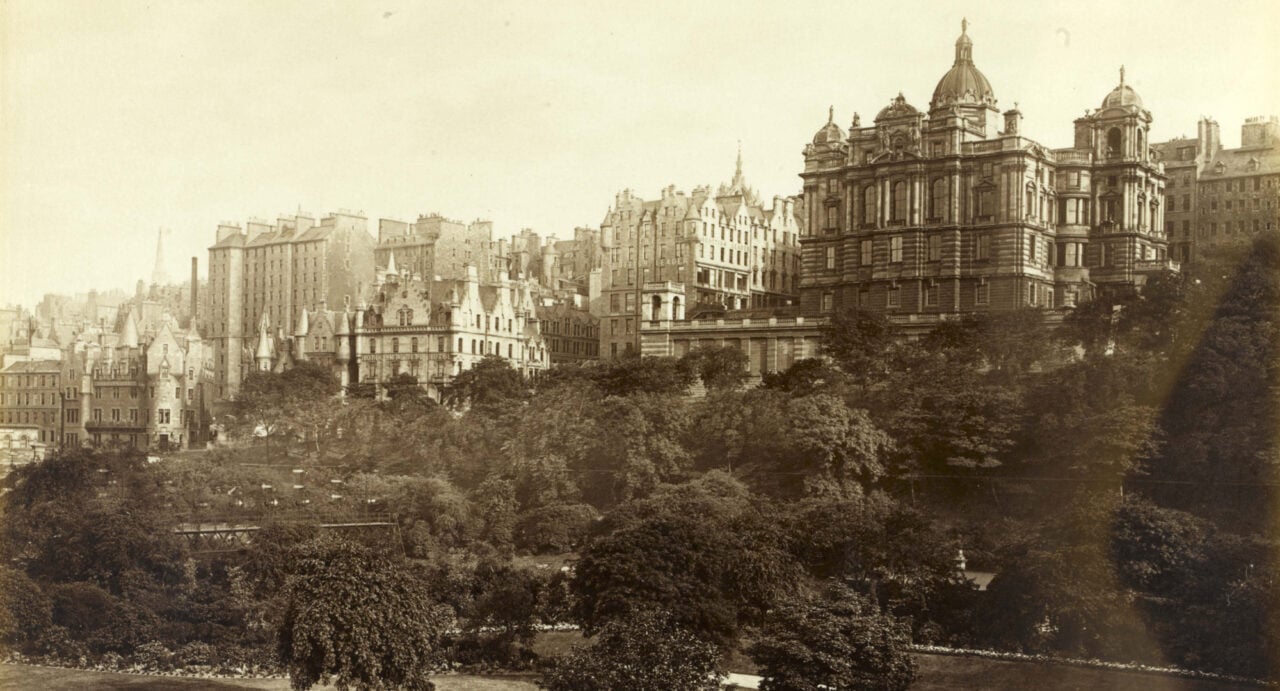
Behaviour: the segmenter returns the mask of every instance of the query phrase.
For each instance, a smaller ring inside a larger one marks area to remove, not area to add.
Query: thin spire
[[[164,266],[164,252],[163,239],[165,230],[161,227],[158,231],[155,260],[151,281],[152,285],[165,285],[168,281]]]
[[[735,172],[735,179],[741,178],[742,174],[743,161],[742,156],[742,149],[741,140],[739,139],[737,143],[738,147],[737,154]]]
[[[832,104],[829,108],[829,119],[828,124],[832,124],[834,121],[834,107]]]

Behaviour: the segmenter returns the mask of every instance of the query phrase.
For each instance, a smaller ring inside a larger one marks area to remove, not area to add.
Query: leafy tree
[[[696,374],[708,389],[732,389],[741,386],[747,379],[748,356],[741,349],[727,346],[702,346],[691,351],[681,358],[679,366]]]
[[[564,552],[574,549],[585,539],[590,528],[599,517],[599,513],[591,506],[584,504],[561,504],[545,506],[532,510],[521,515],[516,526],[515,541],[517,548],[532,553],[549,553]]]
[[[496,477],[491,477],[483,482],[473,495],[473,500],[480,517],[480,530],[479,537],[498,549],[510,549],[512,545],[516,518],[519,507],[515,497],[515,488],[510,481]]]
[[[1197,570],[1204,556],[1203,545],[1211,530],[1204,522],[1187,513],[1157,506],[1148,500],[1131,494],[1117,509],[1112,533],[1111,548],[1114,560],[1122,578],[1133,587],[1151,592],[1168,593],[1187,572]]]
[[[784,602],[769,615],[759,638],[748,650],[764,677],[760,688],[765,691],[806,691],[819,688],[897,690],[908,688],[916,676],[916,665],[907,648],[911,642],[910,630],[907,625],[881,613],[865,598],[842,586],[831,584],[818,594],[795,597]]]
[[[882,314],[854,308],[836,313],[821,330],[823,354],[834,359],[841,368],[864,387],[880,378],[884,373],[895,338],[895,326]]]
[[[584,471],[581,482],[585,499],[594,505],[601,507],[648,495],[661,483],[681,479],[692,464],[692,456],[683,444],[690,422],[687,405],[683,398],[669,394],[634,393],[628,396],[611,396],[604,399],[595,413],[596,434],[578,469]]]
[[[298,548],[293,574],[286,587],[287,607],[278,631],[278,653],[290,673],[292,688],[300,690],[332,681],[338,689],[434,689],[427,676],[439,658],[442,636],[451,619],[446,609],[434,603],[422,584],[409,570],[361,547],[335,539],[322,538]]]
[[[668,617],[646,610],[602,627],[592,645],[575,647],[571,653],[555,661],[554,666],[539,683],[540,687],[554,691],[595,691],[599,689],[679,689],[693,691],[713,691],[719,688],[718,652],[715,646],[703,641]]]
[[[595,382],[607,395],[620,396],[628,396],[637,393],[662,394],[681,394],[693,384],[696,374],[675,358],[645,357],[624,357],[604,363],[595,378]]]
[[[0,646],[26,647],[36,642],[42,633],[48,629],[52,622],[52,603],[34,581],[21,572],[5,566],[0,566]]]
[[[574,616],[589,632],[650,607],[673,613],[678,623],[702,639],[727,646],[737,635],[741,624],[754,623],[774,599],[791,584],[794,571],[782,548],[784,540],[772,517],[761,509],[742,485],[722,473],[713,473],[694,483],[660,488],[651,498],[618,507],[603,519],[595,536],[583,547],[571,586],[575,597]]]
[[[329,424],[340,408],[335,398],[341,387],[327,366],[309,361],[303,361],[281,373],[253,371],[245,379],[236,400],[233,427],[243,433],[256,433],[259,429],[264,430],[267,438],[289,440],[310,438],[314,443],[314,448],[319,450],[322,438],[330,432]]]
[[[822,392],[834,393],[837,395],[846,384],[847,376],[827,361],[819,358],[806,358],[794,362],[786,371],[766,373],[762,379],[762,387],[783,391],[797,395],[805,395]]]
[[[528,397],[529,391],[522,375],[505,359],[491,354],[457,376],[444,390],[444,404],[456,409],[467,409],[481,415],[492,417],[501,417],[515,411]]]
[[[435,400],[431,398],[419,383],[416,377],[408,373],[400,373],[386,383],[388,402],[388,409],[393,413],[400,416],[411,415],[421,415],[438,406]]]

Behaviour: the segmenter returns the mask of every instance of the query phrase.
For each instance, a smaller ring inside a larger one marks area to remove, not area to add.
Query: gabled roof
[[[29,360],[25,361],[17,361],[12,363],[3,369],[4,374],[47,373],[56,373],[61,371],[61,362],[54,360]]]

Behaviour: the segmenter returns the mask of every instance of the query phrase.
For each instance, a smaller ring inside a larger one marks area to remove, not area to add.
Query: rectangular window
[[[985,234],[976,236],[975,253],[975,260],[981,261],[985,261],[989,259],[990,251],[990,236]]]
[[[989,284],[984,282],[977,285],[975,289],[975,304],[980,305],[985,305],[989,304]]]
[[[937,306],[937,288],[935,284],[926,282],[923,287],[924,297],[924,304],[927,306]]]
[[[901,291],[899,286],[891,286],[887,292],[887,307],[892,308],[900,307],[900,295]]]
[[[865,266],[870,266],[873,261],[873,241],[869,239],[865,239],[860,242],[860,265]]]
[[[903,238],[900,236],[895,236],[890,238],[890,263],[901,263],[903,260]]]
[[[940,261],[941,257],[941,236],[937,235],[931,235],[927,238],[928,252],[928,261]]]
[[[834,270],[836,267],[836,249],[833,245],[826,248],[825,267],[828,270]]]
[[[834,307],[833,300],[834,302],[834,296],[832,292],[823,292],[821,299],[821,310],[825,313],[829,313],[833,311]]]

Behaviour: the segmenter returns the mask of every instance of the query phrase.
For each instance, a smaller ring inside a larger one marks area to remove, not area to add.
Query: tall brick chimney
[[[190,294],[191,306],[191,314],[189,328],[194,328],[198,330],[199,323],[198,318],[198,257],[191,257],[191,289]]]

